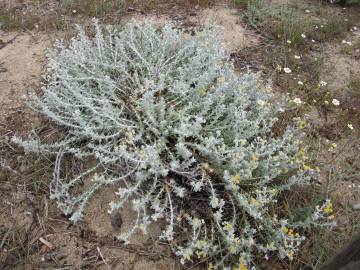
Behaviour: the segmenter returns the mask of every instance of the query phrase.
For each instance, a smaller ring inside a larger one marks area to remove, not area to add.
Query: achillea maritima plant
[[[309,184],[316,173],[306,162],[306,153],[302,145],[302,130],[295,125],[290,126],[278,136],[272,131],[278,115],[289,104],[286,100],[273,104],[270,86],[264,86],[256,74],[236,75],[222,45],[219,31],[209,28],[191,35],[174,29],[170,24],[159,30],[150,24],[143,26],[129,24],[122,28],[109,27],[101,28],[95,20],[95,35],[92,39],[79,27],[77,36],[67,47],[59,40],[48,56],[49,61],[47,82],[41,96],[31,95],[31,106],[67,130],[66,137],[57,143],[41,144],[35,139],[24,141],[14,137],[14,141],[33,151],[41,151],[56,155],[54,177],[51,186],[51,197],[58,201],[58,206],[76,222],[81,218],[87,202],[95,192],[109,185],[118,184],[117,200],[110,203],[109,212],[114,211],[130,201],[136,214],[132,229],[119,237],[127,242],[137,228],[146,232],[148,225],[161,219],[167,222],[160,238],[170,241],[175,252],[183,263],[199,258],[208,258],[214,267],[235,266],[241,269],[255,269],[255,257],[277,255],[281,258],[292,258],[304,239],[300,234],[307,225],[331,222],[332,214],[331,204],[327,201],[302,221],[292,223],[279,210],[282,204],[276,200],[282,192],[296,186]],[[67,155],[84,161],[93,158],[96,164],[73,179],[65,179],[61,174],[62,160]],[[86,178],[91,178],[91,185],[78,186]]]

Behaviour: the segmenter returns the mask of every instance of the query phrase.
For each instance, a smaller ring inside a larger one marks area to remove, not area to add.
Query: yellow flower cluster
[[[283,230],[284,233],[288,236],[292,238],[299,237],[301,236],[297,233],[295,233],[293,229],[290,229],[286,227],[284,227]]]
[[[329,202],[325,207],[323,211],[327,214],[332,214],[333,212],[333,206],[331,202]]]
[[[240,184],[240,182],[241,178],[239,174],[238,174],[234,176],[233,176],[231,180],[236,184]]]
[[[329,214],[328,218],[331,220],[334,220],[335,219],[335,215],[333,214],[334,210],[333,212],[333,206],[331,202],[328,202],[324,209],[323,208],[323,212],[327,214],[328,216]]]
[[[304,163],[308,158],[306,149],[303,146],[299,151],[297,156],[296,156],[291,159],[293,163],[301,165],[301,164],[305,164]]]
[[[288,258],[292,259],[294,255],[294,251],[292,250],[288,250],[286,254]]]
[[[292,229],[286,228],[288,227],[283,227],[282,230],[287,236],[288,237],[291,239],[299,238],[300,237],[299,233],[296,232]],[[294,250],[292,249],[291,245],[288,244],[288,240],[286,238],[284,241],[284,246],[289,249],[285,249],[286,254],[289,259],[293,259],[294,254]]]
[[[249,270],[245,264],[245,262],[243,258],[241,257],[239,260],[239,267],[235,268],[232,269],[234,270]]]

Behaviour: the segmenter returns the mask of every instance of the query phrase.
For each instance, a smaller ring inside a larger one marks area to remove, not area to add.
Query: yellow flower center
[[[239,184],[241,179],[240,175],[238,174],[232,177],[232,180],[235,184]]]
[[[329,202],[325,207],[323,211],[325,212],[323,213],[329,214],[333,213],[333,206],[331,202]]]

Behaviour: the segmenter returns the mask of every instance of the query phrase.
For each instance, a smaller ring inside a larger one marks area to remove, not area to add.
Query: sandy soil
[[[223,35],[225,44],[229,50],[234,51],[238,50],[243,49],[249,46],[256,46],[259,40],[256,34],[249,30],[247,30],[241,22],[241,18],[238,10],[234,9],[231,9],[227,7],[221,6],[209,9],[205,9],[198,13],[197,16],[190,17],[190,21],[198,25],[203,25],[207,24],[220,26],[223,30]]]
[[[340,90],[344,98],[348,88],[349,81],[353,78],[360,78],[360,60],[359,62],[360,53],[355,51],[351,53],[355,55],[345,53],[342,51],[351,45],[339,41],[338,44],[329,44],[326,49],[327,67],[328,72],[323,75],[328,80],[329,84],[329,89],[333,91]],[[360,41],[360,30],[352,30],[352,33],[344,41],[352,43],[350,44],[355,44]]]
[[[109,202],[114,196],[113,189],[108,189],[98,193],[88,205],[83,222],[73,227],[57,208],[55,204],[47,199],[48,191],[48,183],[51,176],[52,162],[43,158],[33,160],[32,156],[22,157],[23,153],[16,151],[13,160],[16,172],[0,171],[0,192],[2,196],[0,203],[0,217],[2,241],[0,248],[11,238],[19,245],[11,247],[22,255],[23,261],[19,263],[13,250],[3,250],[0,254],[0,269],[84,269],[153,270],[180,269],[179,263],[173,256],[169,247],[155,240],[161,229],[161,224],[154,224],[148,236],[138,232],[131,240],[130,245],[126,246],[114,240],[116,236],[130,227],[133,215],[130,205],[119,212],[123,222],[118,229],[112,226],[110,217],[107,212]],[[25,136],[33,127],[39,127],[42,123],[40,119],[26,109],[24,96],[32,88],[38,89],[41,75],[45,70],[45,51],[51,44],[48,37],[38,32],[16,32],[10,33],[0,32],[0,135],[11,135],[15,132]],[[170,21],[183,27],[192,26],[200,26],[206,23],[216,24],[223,27],[225,44],[231,51],[239,51],[258,44],[259,38],[256,34],[246,29],[236,11],[223,5],[219,5],[209,9],[196,8],[191,15],[177,14],[144,14],[135,13],[123,18],[124,22],[134,19],[143,22],[150,20],[160,25]],[[345,89],[349,78],[354,73],[359,74],[360,68],[359,60],[341,53],[341,44],[329,46],[328,55],[329,62],[337,78],[328,76],[329,89]],[[349,183],[340,183],[349,193],[348,197],[355,201],[354,194],[346,188]],[[354,41],[360,37],[358,32],[350,38]],[[37,169],[38,162],[47,169]],[[40,182],[34,190],[33,182]],[[346,193],[338,193],[340,197]]]
[[[10,121],[14,121],[14,114],[22,114],[25,118],[22,119],[23,130],[28,130],[37,125],[38,121],[32,116],[30,121],[29,115],[23,114],[25,101],[27,92],[32,88],[38,88],[40,77],[45,64],[45,59],[44,55],[46,49],[50,44],[46,36],[40,35],[33,35],[29,33],[0,33],[0,62],[0,123],[4,123],[6,120]]]

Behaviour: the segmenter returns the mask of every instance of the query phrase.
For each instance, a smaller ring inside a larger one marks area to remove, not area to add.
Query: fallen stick
[[[53,244],[41,237],[39,239],[40,243],[41,242],[50,249],[51,249],[51,250],[55,248],[55,246]]]
[[[111,270],[111,267],[110,266],[106,261],[104,257],[101,252],[99,247],[97,247],[97,250],[102,260],[109,270]]]

